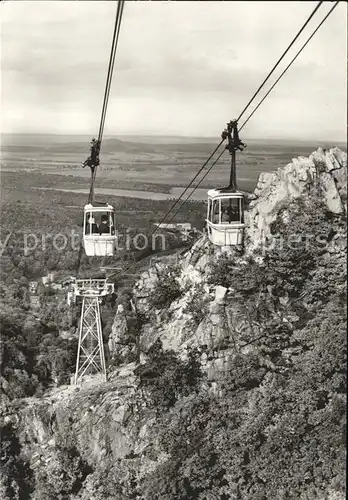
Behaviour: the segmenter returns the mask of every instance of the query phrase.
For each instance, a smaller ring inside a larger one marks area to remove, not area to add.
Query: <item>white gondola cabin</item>
[[[89,204],[84,207],[84,230],[83,235],[85,252],[87,256],[113,256],[115,250],[116,236],[114,216],[114,208],[108,204],[105,206],[96,206]]]
[[[227,246],[242,245],[243,241],[244,223],[244,197],[242,193],[230,190],[226,189],[213,189],[208,191],[208,207],[206,223],[209,240],[215,245],[222,246]]]

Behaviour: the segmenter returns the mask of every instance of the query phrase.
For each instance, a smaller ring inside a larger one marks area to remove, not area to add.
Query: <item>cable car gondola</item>
[[[114,207],[107,203],[94,202],[94,186],[96,175],[96,170],[99,164],[99,154],[101,141],[92,139],[91,144],[91,156],[84,162],[83,166],[89,166],[91,169],[91,183],[89,196],[87,205],[84,206],[83,229],[83,247],[87,256],[108,257],[114,255],[116,238],[115,223],[115,212]]]
[[[104,206],[95,206],[91,203],[84,206],[84,228],[83,239],[85,252],[87,256],[101,256],[106,257],[114,255],[116,236],[114,215],[115,213],[114,207],[108,204]]]
[[[206,224],[208,237],[213,244],[219,246],[241,246],[243,243],[243,237],[245,225],[244,220],[244,194],[237,190],[236,174],[235,155],[237,149],[243,150],[245,145],[240,141],[237,128],[237,120],[228,123],[227,128],[222,135],[222,139],[228,139],[228,143],[226,147],[229,151],[231,155],[231,166],[230,183],[228,187],[212,189],[208,191],[208,206]]]
[[[243,241],[244,223],[244,196],[241,192],[233,191],[226,188],[214,189],[208,191],[208,195],[207,226],[208,236],[211,242],[215,245],[221,246],[242,245]]]

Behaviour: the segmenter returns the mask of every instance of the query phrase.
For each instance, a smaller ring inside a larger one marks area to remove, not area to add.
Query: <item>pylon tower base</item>
[[[86,375],[98,374],[102,375],[103,380],[106,381],[106,366],[103,339],[101,322],[100,305],[101,297],[113,293],[114,289],[113,285],[103,280],[76,280],[74,284],[74,292],[76,296],[82,297],[82,303],[77,356],[75,376],[74,380],[75,384],[81,383]]]

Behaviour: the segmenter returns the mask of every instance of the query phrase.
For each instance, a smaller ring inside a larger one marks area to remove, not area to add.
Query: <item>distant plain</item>
[[[103,140],[100,166],[97,179],[97,187],[142,190],[169,193],[172,187],[186,186],[209,156],[219,141],[219,137],[215,139],[209,138],[121,136],[121,138],[107,137]],[[75,136],[27,134],[3,134],[1,140],[1,168],[3,181],[5,173],[16,172],[39,174],[47,179],[47,188],[52,184],[47,175],[61,176],[61,186],[55,182],[55,188],[69,188],[69,180],[64,178],[72,175],[75,179],[70,181],[72,189],[87,187],[90,175],[89,168],[82,169],[81,164],[89,154],[89,143],[92,137],[84,136]],[[316,142],[257,140],[249,140],[245,151],[237,153],[237,173],[240,190],[252,191],[260,173],[264,171],[272,171],[290,162],[293,157],[307,156],[319,146],[326,147],[336,146],[346,149],[346,144]],[[201,184],[203,188],[225,185],[229,175],[229,155],[227,151]]]
[[[95,191],[97,197],[103,201],[107,200],[115,206],[123,223],[127,225],[150,225],[165,213],[172,202],[192,179],[220,141],[220,137],[214,138],[121,136],[117,137],[106,137],[103,141]],[[62,216],[59,211],[63,206],[77,217],[86,201],[90,177],[90,168],[82,168],[82,162],[88,157],[91,136],[69,136],[45,134],[4,134],[1,138],[1,198],[3,204],[23,203],[33,209],[39,208],[40,217],[49,210],[53,220]],[[315,141],[245,140],[247,146],[245,150],[237,153],[237,175],[239,188],[243,191],[253,191],[260,173],[273,171],[291,162],[292,158],[309,155],[319,146],[329,148],[335,145],[346,151],[346,144],[330,142]],[[226,185],[229,178],[230,157],[227,151],[201,184],[192,200],[204,200],[207,189]],[[185,221],[196,211],[196,220],[204,219],[204,206],[186,207],[182,215]],[[209,163],[198,181],[211,164]]]

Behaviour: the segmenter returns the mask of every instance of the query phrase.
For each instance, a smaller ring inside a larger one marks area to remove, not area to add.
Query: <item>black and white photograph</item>
[[[344,500],[346,496],[347,352],[347,3],[343,1],[139,0],[0,0],[0,500]]]

